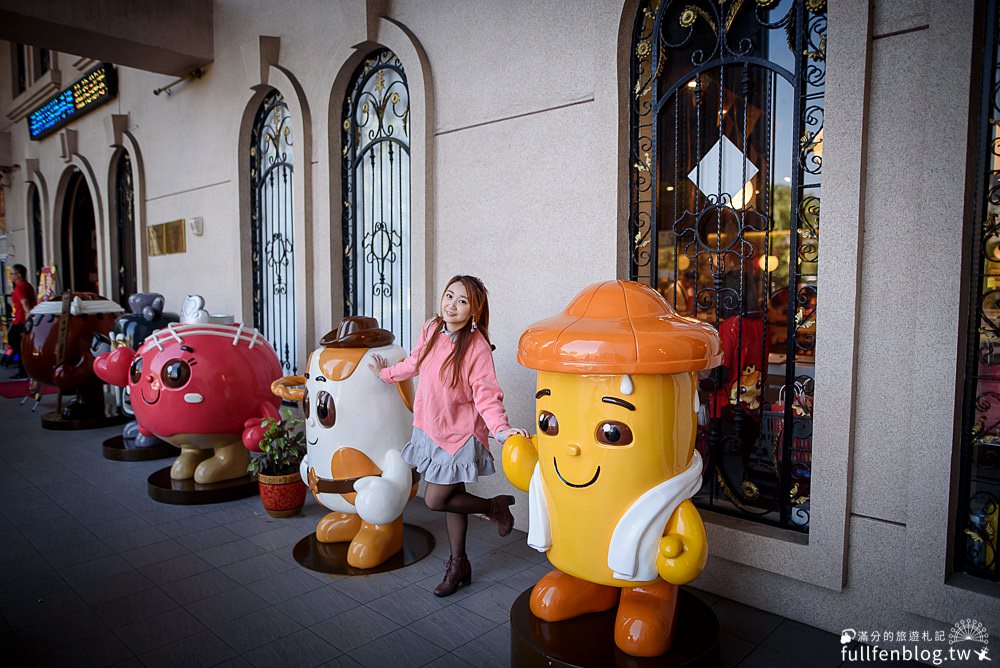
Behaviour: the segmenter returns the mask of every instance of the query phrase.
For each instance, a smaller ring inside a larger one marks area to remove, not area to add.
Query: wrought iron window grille
[[[1000,507],[1000,45],[1000,7],[996,0],[990,0],[979,5],[985,19],[976,26],[982,26],[982,56],[981,93],[978,112],[978,131],[975,196],[973,200],[971,246],[969,270],[964,377],[957,516],[955,520],[954,549],[956,570],[994,581],[1000,580],[997,564],[998,534],[998,511]]]
[[[384,49],[372,54],[360,65],[351,82],[344,102],[342,122],[343,216],[343,278],[345,315],[365,315],[377,318],[382,326],[395,334],[397,342],[407,349],[411,342],[411,317],[410,104],[405,72],[398,58],[390,50]]]
[[[291,119],[287,105],[278,91],[274,90],[265,97],[255,117],[250,141],[252,297],[254,325],[272,344],[286,373],[297,373],[294,230],[294,146]]]
[[[115,280],[115,296],[119,304],[128,309],[128,297],[137,291],[135,251],[135,217],[134,194],[131,160],[127,152],[123,151],[118,161],[116,175],[115,205],[116,209],[115,226],[115,239],[117,259],[117,266]]]
[[[44,247],[42,227],[42,215],[40,195],[36,185],[30,184],[30,203],[29,208],[33,241],[33,254],[35,266],[35,275],[36,279],[45,265],[44,258]]]
[[[629,276],[657,288],[679,312],[719,327],[727,359],[725,368],[699,379],[707,414],[696,440],[706,462],[705,482],[694,502],[703,507],[807,533],[809,524],[815,331],[827,17],[825,0],[647,0],[638,7],[631,52]]]

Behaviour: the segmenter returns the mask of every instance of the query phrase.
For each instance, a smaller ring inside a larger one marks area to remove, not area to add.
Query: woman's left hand
[[[386,359],[382,356],[378,354],[373,354],[368,364],[368,368],[378,377],[381,370],[388,367],[389,365]]]
[[[528,432],[526,430],[518,428],[511,428],[506,432],[505,436],[505,440],[511,436],[511,435],[516,434],[520,435],[526,438],[530,437]]]

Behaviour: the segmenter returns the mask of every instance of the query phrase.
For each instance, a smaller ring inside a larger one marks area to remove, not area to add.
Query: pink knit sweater
[[[441,371],[454,344],[448,334],[440,330],[430,331],[431,320],[421,328],[421,334],[409,357],[380,372],[380,378],[387,383],[394,383],[420,375],[413,407],[414,425],[425,433],[441,448],[453,456],[473,434],[484,446],[488,447],[488,428],[495,436],[511,429],[503,404],[503,393],[497,381],[490,346],[482,335],[477,332],[468,349],[461,369],[459,387],[450,387],[451,369],[446,370],[443,379]],[[418,368],[417,361],[425,346],[433,343],[433,347]]]

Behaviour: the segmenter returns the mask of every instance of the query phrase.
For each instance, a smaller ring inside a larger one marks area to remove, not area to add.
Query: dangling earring
[[[475,332],[477,329],[477,324],[475,320],[473,320],[472,323],[471,327],[471,331]]]

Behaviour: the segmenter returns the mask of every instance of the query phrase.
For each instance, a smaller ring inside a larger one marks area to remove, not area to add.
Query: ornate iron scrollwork
[[[285,371],[294,375],[297,371],[294,242],[294,160],[291,118],[287,105],[278,91],[271,91],[263,100],[255,118],[250,141],[252,294],[254,325],[271,342]]]
[[[981,37],[984,57],[979,108],[979,157],[974,204],[968,301],[967,342],[963,393],[958,515],[955,519],[954,551],[957,569],[991,580],[1000,580],[1000,571],[997,564],[1000,485],[1000,329],[1000,18],[1000,2],[984,2],[985,20],[976,24],[985,26]]]
[[[118,266],[114,283],[117,302],[127,308],[128,297],[137,291],[136,271],[135,220],[134,193],[132,175],[132,163],[127,151],[122,151],[118,161],[116,173],[115,204],[115,241]]]
[[[384,328],[394,332],[403,347],[410,346],[410,107],[405,72],[399,60],[391,51],[383,49],[373,54],[362,63],[351,82],[344,106],[342,129],[343,215],[344,266],[343,272],[345,315],[361,314],[378,318]]]
[[[700,431],[698,442],[709,466],[705,486],[696,501],[703,506],[802,531],[808,530],[813,400],[812,363],[815,345],[827,16],[825,0],[649,0],[639,5],[632,47],[629,261],[630,277],[655,287],[682,313],[719,327],[730,366],[702,382],[711,424]]]

